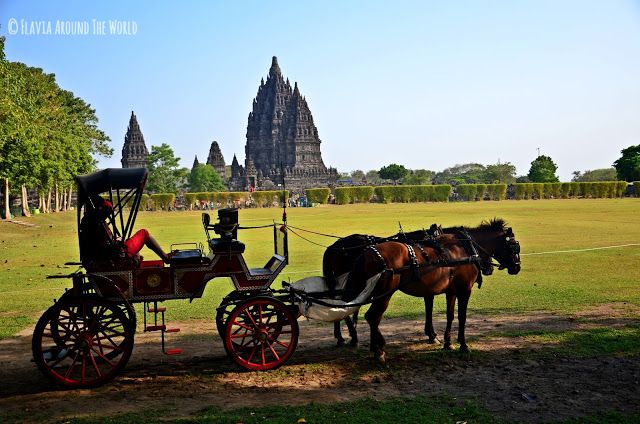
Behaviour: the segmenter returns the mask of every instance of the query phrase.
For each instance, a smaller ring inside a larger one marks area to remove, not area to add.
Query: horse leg
[[[346,322],[351,339],[349,343],[349,347],[356,347],[358,343],[358,337],[356,328],[358,316],[358,310],[350,317],[345,318],[345,322]]]
[[[334,336],[337,341],[337,346],[342,346],[346,343],[345,342],[344,338],[342,336],[340,324],[340,321],[335,321],[334,324]]]
[[[445,331],[444,336],[445,343],[444,344],[444,349],[448,350],[452,350],[451,343],[451,330],[452,324],[454,317],[455,306],[456,296],[454,293],[446,292],[446,314],[447,322]]]
[[[430,296],[424,297],[425,309],[425,325],[424,330],[425,334],[428,338],[427,344],[432,344],[439,343],[439,340],[437,338],[437,334],[434,329],[433,324],[433,319],[432,315],[433,313],[433,309],[434,295]]]
[[[458,322],[459,320],[458,338],[457,339],[460,345],[460,352],[465,353],[470,352],[466,343],[465,334],[466,317],[467,313],[467,308],[470,296],[470,291],[466,293],[460,293],[459,297],[458,306]]]
[[[384,347],[386,343],[379,329],[379,325],[383,314],[386,310],[389,304],[390,296],[379,300],[372,303],[369,309],[365,314],[365,318],[370,326],[370,350],[374,353],[374,357],[384,364],[385,361],[385,356]]]

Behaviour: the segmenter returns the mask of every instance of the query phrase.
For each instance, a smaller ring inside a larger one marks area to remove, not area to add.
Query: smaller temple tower
[[[145,144],[144,138],[139,126],[136,116],[133,111],[132,111],[127,131],[125,136],[124,145],[122,151],[122,157],[121,162],[123,168],[146,168],[147,164],[146,162],[149,153]]]
[[[211,144],[207,161],[207,164],[211,165],[224,181],[225,177],[225,161],[217,141],[214,140]]]

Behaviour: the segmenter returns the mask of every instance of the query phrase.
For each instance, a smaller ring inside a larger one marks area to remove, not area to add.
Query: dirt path
[[[455,397],[458,401],[472,400],[503,419],[530,422],[550,421],[615,410],[623,413],[640,412],[640,356],[619,357],[571,358],[550,354],[542,355],[535,353],[550,347],[539,339],[527,337],[493,337],[498,332],[549,330],[576,330],[640,324],[640,309],[617,303],[572,316],[545,314],[506,316],[471,316],[468,322],[468,338],[473,354],[461,355],[457,352],[442,352],[440,346],[427,345],[422,334],[423,321],[392,319],[383,321],[381,330],[387,339],[388,366],[382,367],[371,359],[367,350],[368,330],[366,323],[359,326],[361,345],[358,349],[336,348],[330,327],[301,320],[300,341],[294,357],[281,369],[264,373],[239,371],[226,357],[212,322],[181,322],[182,337],[173,336],[172,343],[183,348],[185,353],[178,357],[166,357],[160,352],[157,334],[137,334],[134,352],[124,372],[113,381],[98,389],[69,391],[56,389],[39,372],[31,361],[29,330],[18,337],[0,342],[0,419],[11,417],[41,422],[89,414],[109,415],[129,411],[166,408],[168,418],[183,417],[212,405],[227,408],[345,401],[363,397],[382,399],[393,396],[442,395]],[[436,321],[436,327],[441,333],[445,322]]]

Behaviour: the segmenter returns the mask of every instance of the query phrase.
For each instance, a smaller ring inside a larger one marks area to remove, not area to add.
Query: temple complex
[[[123,168],[146,168],[147,165],[146,161],[149,153],[145,144],[144,138],[139,126],[136,116],[132,110],[127,132],[125,136],[124,145],[122,151],[122,157],[121,162]]]
[[[275,55],[266,80],[262,80],[248,117],[245,152],[245,164],[242,168],[234,157],[230,187],[235,190],[245,190],[251,187],[260,188],[270,188],[284,183],[287,188],[296,189],[323,186],[335,183],[337,176],[337,170],[325,166],[321,157],[320,146],[321,141],[306,99],[301,93],[296,82],[293,87],[288,80],[283,77]]]

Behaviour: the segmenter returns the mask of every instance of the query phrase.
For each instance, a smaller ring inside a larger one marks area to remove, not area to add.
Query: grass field
[[[603,303],[620,302],[640,303],[640,286],[637,275],[640,258],[640,245],[579,252],[543,253],[640,243],[640,201],[636,199],[596,199],[591,200],[559,200],[416,204],[375,204],[288,209],[290,225],[336,235],[359,233],[389,235],[397,232],[399,221],[405,231],[424,228],[435,222],[444,226],[461,225],[474,226],[484,219],[502,217],[511,225],[522,247],[522,272],[515,277],[499,271],[486,279],[482,289],[473,291],[469,314],[491,314],[536,311],[571,312]],[[72,272],[75,268],[64,267],[64,262],[78,260],[75,212],[36,216],[22,221],[36,224],[30,227],[0,221],[0,338],[9,337],[35,322],[41,312],[71,284],[66,280],[45,280],[45,275]],[[189,212],[144,212],[139,215],[137,228],[148,228],[166,248],[172,243],[205,241],[200,222],[200,212]],[[230,281],[222,279],[209,282],[204,298],[192,302],[170,301],[171,319],[183,320],[191,318],[212,319],[220,299],[232,289]],[[291,281],[320,273],[323,247],[290,235],[290,264],[282,275],[282,280]],[[261,266],[272,253],[272,235],[268,229],[242,231],[239,238],[247,244],[246,258],[250,265]],[[421,317],[424,309],[421,299],[398,294],[392,300],[387,316]],[[240,210],[241,225],[259,225],[280,219],[281,210],[275,209]],[[328,246],[332,239],[305,233],[313,242]],[[443,299],[437,299],[436,313],[444,309]],[[151,251],[142,251],[146,258],[155,258]]]

